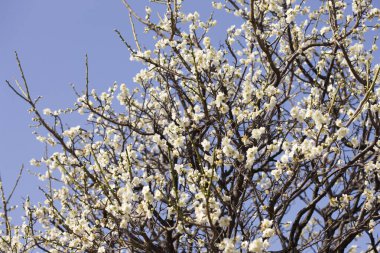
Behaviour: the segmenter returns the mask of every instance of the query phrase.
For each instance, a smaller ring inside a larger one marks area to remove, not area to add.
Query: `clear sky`
[[[45,98],[41,101],[40,107],[50,107],[54,109],[72,105],[76,98],[69,84],[74,83],[80,91],[84,83],[84,64],[85,54],[88,53],[90,61],[91,80],[94,87],[105,89],[115,81],[126,82],[137,70],[136,66],[130,63],[128,52],[112,29],[117,28],[126,33],[128,32],[129,22],[127,12],[120,1],[90,0],[67,0],[63,1],[49,0],[0,0],[0,7],[0,106],[0,131],[2,136],[0,144],[0,171],[6,190],[10,187],[16,177],[18,169],[23,163],[27,169],[33,169],[29,164],[29,160],[34,157],[39,158],[44,154],[44,146],[36,141],[29,126],[32,122],[31,115],[27,113],[28,106],[3,85],[6,79],[12,82],[20,77],[14,55],[16,49],[22,61],[25,73],[34,97],[41,95]],[[20,202],[20,196],[28,194],[38,196],[37,186],[39,180],[25,172],[14,202]]]

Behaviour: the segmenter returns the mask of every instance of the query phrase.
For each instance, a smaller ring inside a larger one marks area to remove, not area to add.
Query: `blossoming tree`
[[[200,17],[198,12],[184,12],[184,0],[147,1],[146,15],[138,15],[129,1],[122,1],[130,14],[133,37],[128,41],[120,32],[116,31],[131,54],[131,59],[146,65],[134,78],[135,86],[127,84],[114,84],[107,92],[99,93],[89,87],[88,77],[83,93],[77,92],[78,97],[74,107],[66,110],[39,110],[36,99],[32,98],[21,67],[22,82],[8,86],[29,105],[34,119],[48,134],[36,137],[57,151],[42,159],[32,160],[32,164],[46,168],[46,174],[41,176],[50,186],[42,191],[46,199],[43,203],[32,203],[28,198],[23,205],[25,211],[24,224],[16,226],[10,222],[6,197],[3,193],[3,209],[0,248],[2,252],[20,252],[37,250],[41,252],[345,252],[349,249],[353,252],[357,243],[368,252],[379,252],[380,188],[380,107],[379,66],[375,58],[380,12],[369,0],[231,0],[210,3],[216,10],[231,15],[237,24],[228,28],[223,41],[215,41],[208,34],[218,22],[212,17]],[[79,113],[86,118],[87,124],[67,128],[61,117],[66,113]],[[136,27],[141,26],[153,37],[155,45],[146,51],[140,43]],[[160,19],[154,18],[159,11]]]

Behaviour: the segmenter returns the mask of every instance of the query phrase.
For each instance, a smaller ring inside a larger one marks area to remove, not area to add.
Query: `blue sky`
[[[3,85],[6,79],[12,82],[20,77],[14,55],[16,49],[22,61],[27,79],[34,97],[43,96],[40,107],[50,107],[54,109],[70,106],[74,102],[75,96],[69,84],[74,83],[80,91],[84,83],[84,64],[85,54],[88,53],[90,60],[91,79],[93,86],[99,89],[105,89],[115,81],[123,82],[129,80],[133,73],[137,72],[137,66],[130,63],[128,52],[117,37],[113,29],[117,28],[126,33],[129,26],[129,21],[127,13],[120,1],[76,0],[57,1],[47,0],[1,0],[0,5],[0,33],[2,39],[0,45],[0,79],[2,84],[0,88],[0,131],[2,135],[0,146],[0,171],[6,190],[10,187],[16,177],[19,168],[23,163],[27,169],[33,169],[29,165],[29,160],[34,157],[39,158],[44,154],[44,146],[36,141],[29,126],[32,122],[31,115],[27,113],[28,106]],[[39,182],[32,175],[25,173],[13,202],[20,202],[20,197],[28,194],[32,196],[39,196],[36,186]]]

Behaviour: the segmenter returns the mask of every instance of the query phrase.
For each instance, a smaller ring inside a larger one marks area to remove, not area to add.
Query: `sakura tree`
[[[90,87],[88,75],[90,71],[86,59],[87,81],[74,106],[64,110],[38,109],[38,100],[31,97],[26,79],[20,65],[21,83],[7,82],[10,88],[29,105],[34,120],[47,134],[38,134],[37,139],[52,147],[49,156],[31,161],[32,165],[47,168],[41,178],[47,181],[44,203],[34,203],[28,199],[24,202],[25,216],[22,226],[10,223],[7,205],[3,205],[2,226],[6,228],[1,235],[0,251],[9,252],[160,252],[353,252],[358,244],[364,252],[379,252],[380,170],[380,66],[375,54],[380,25],[380,10],[374,7],[371,0],[230,0],[209,3],[214,9],[237,22],[226,30],[224,40],[217,41],[209,34],[218,24],[212,14],[201,17],[197,11],[184,11],[190,0],[146,1],[145,14],[139,15],[129,0],[122,2],[129,12],[133,34],[128,40],[121,32],[115,31],[130,53],[131,59],[145,65],[135,77],[132,84],[114,84],[105,92],[97,92]],[[85,119],[85,124],[69,127],[64,123],[63,114],[78,113]],[[143,46],[138,36],[143,34],[143,29],[154,42],[152,47]]]

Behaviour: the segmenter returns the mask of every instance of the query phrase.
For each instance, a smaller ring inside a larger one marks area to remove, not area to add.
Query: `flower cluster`
[[[143,50],[135,35],[136,48],[118,32],[131,54],[130,59],[145,66],[133,79],[133,84],[115,83],[105,92],[90,90],[88,83],[72,109],[54,111],[47,108],[40,113],[26,86],[19,95],[30,104],[35,121],[47,131],[47,135],[37,134],[37,139],[52,147],[53,153],[44,158],[31,160],[31,164],[46,169],[40,178],[48,182],[44,202],[36,204],[25,203],[25,223],[20,227],[11,226],[4,209],[0,218],[7,234],[1,234],[0,251],[10,252],[37,248],[51,252],[182,252],[265,252],[280,248],[284,252],[314,251],[323,252],[342,252],[356,238],[371,241],[370,250],[375,250],[378,243],[372,234],[379,226],[380,190],[380,126],[379,119],[380,107],[379,68],[373,56],[377,40],[373,37],[373,45],[367,45],[370,28],[378,32],[380,12],[372,6],[369,0],[354,0],[350,6],[344,1],[256,1],[231,0],[211,3],[217,15],[233,14],[234,25],[227,27],[222,41],[213,37],[212,29],[218,25],[214,17],[206,18],[196,11],[187,11],[186,1],[166,1],[166,9],[162,11],[157,0],[145,9],[145,17],[139,17],[129,1],[123,1],[131,16],[132,23],[137,20],[140,24],[131,28],[143,26],[148,36],[153,35],[153,47]],[[86,121],[72,128],[63,123],[62,114],[79,113]],[[157,21],[152,14],[161,12]]]

